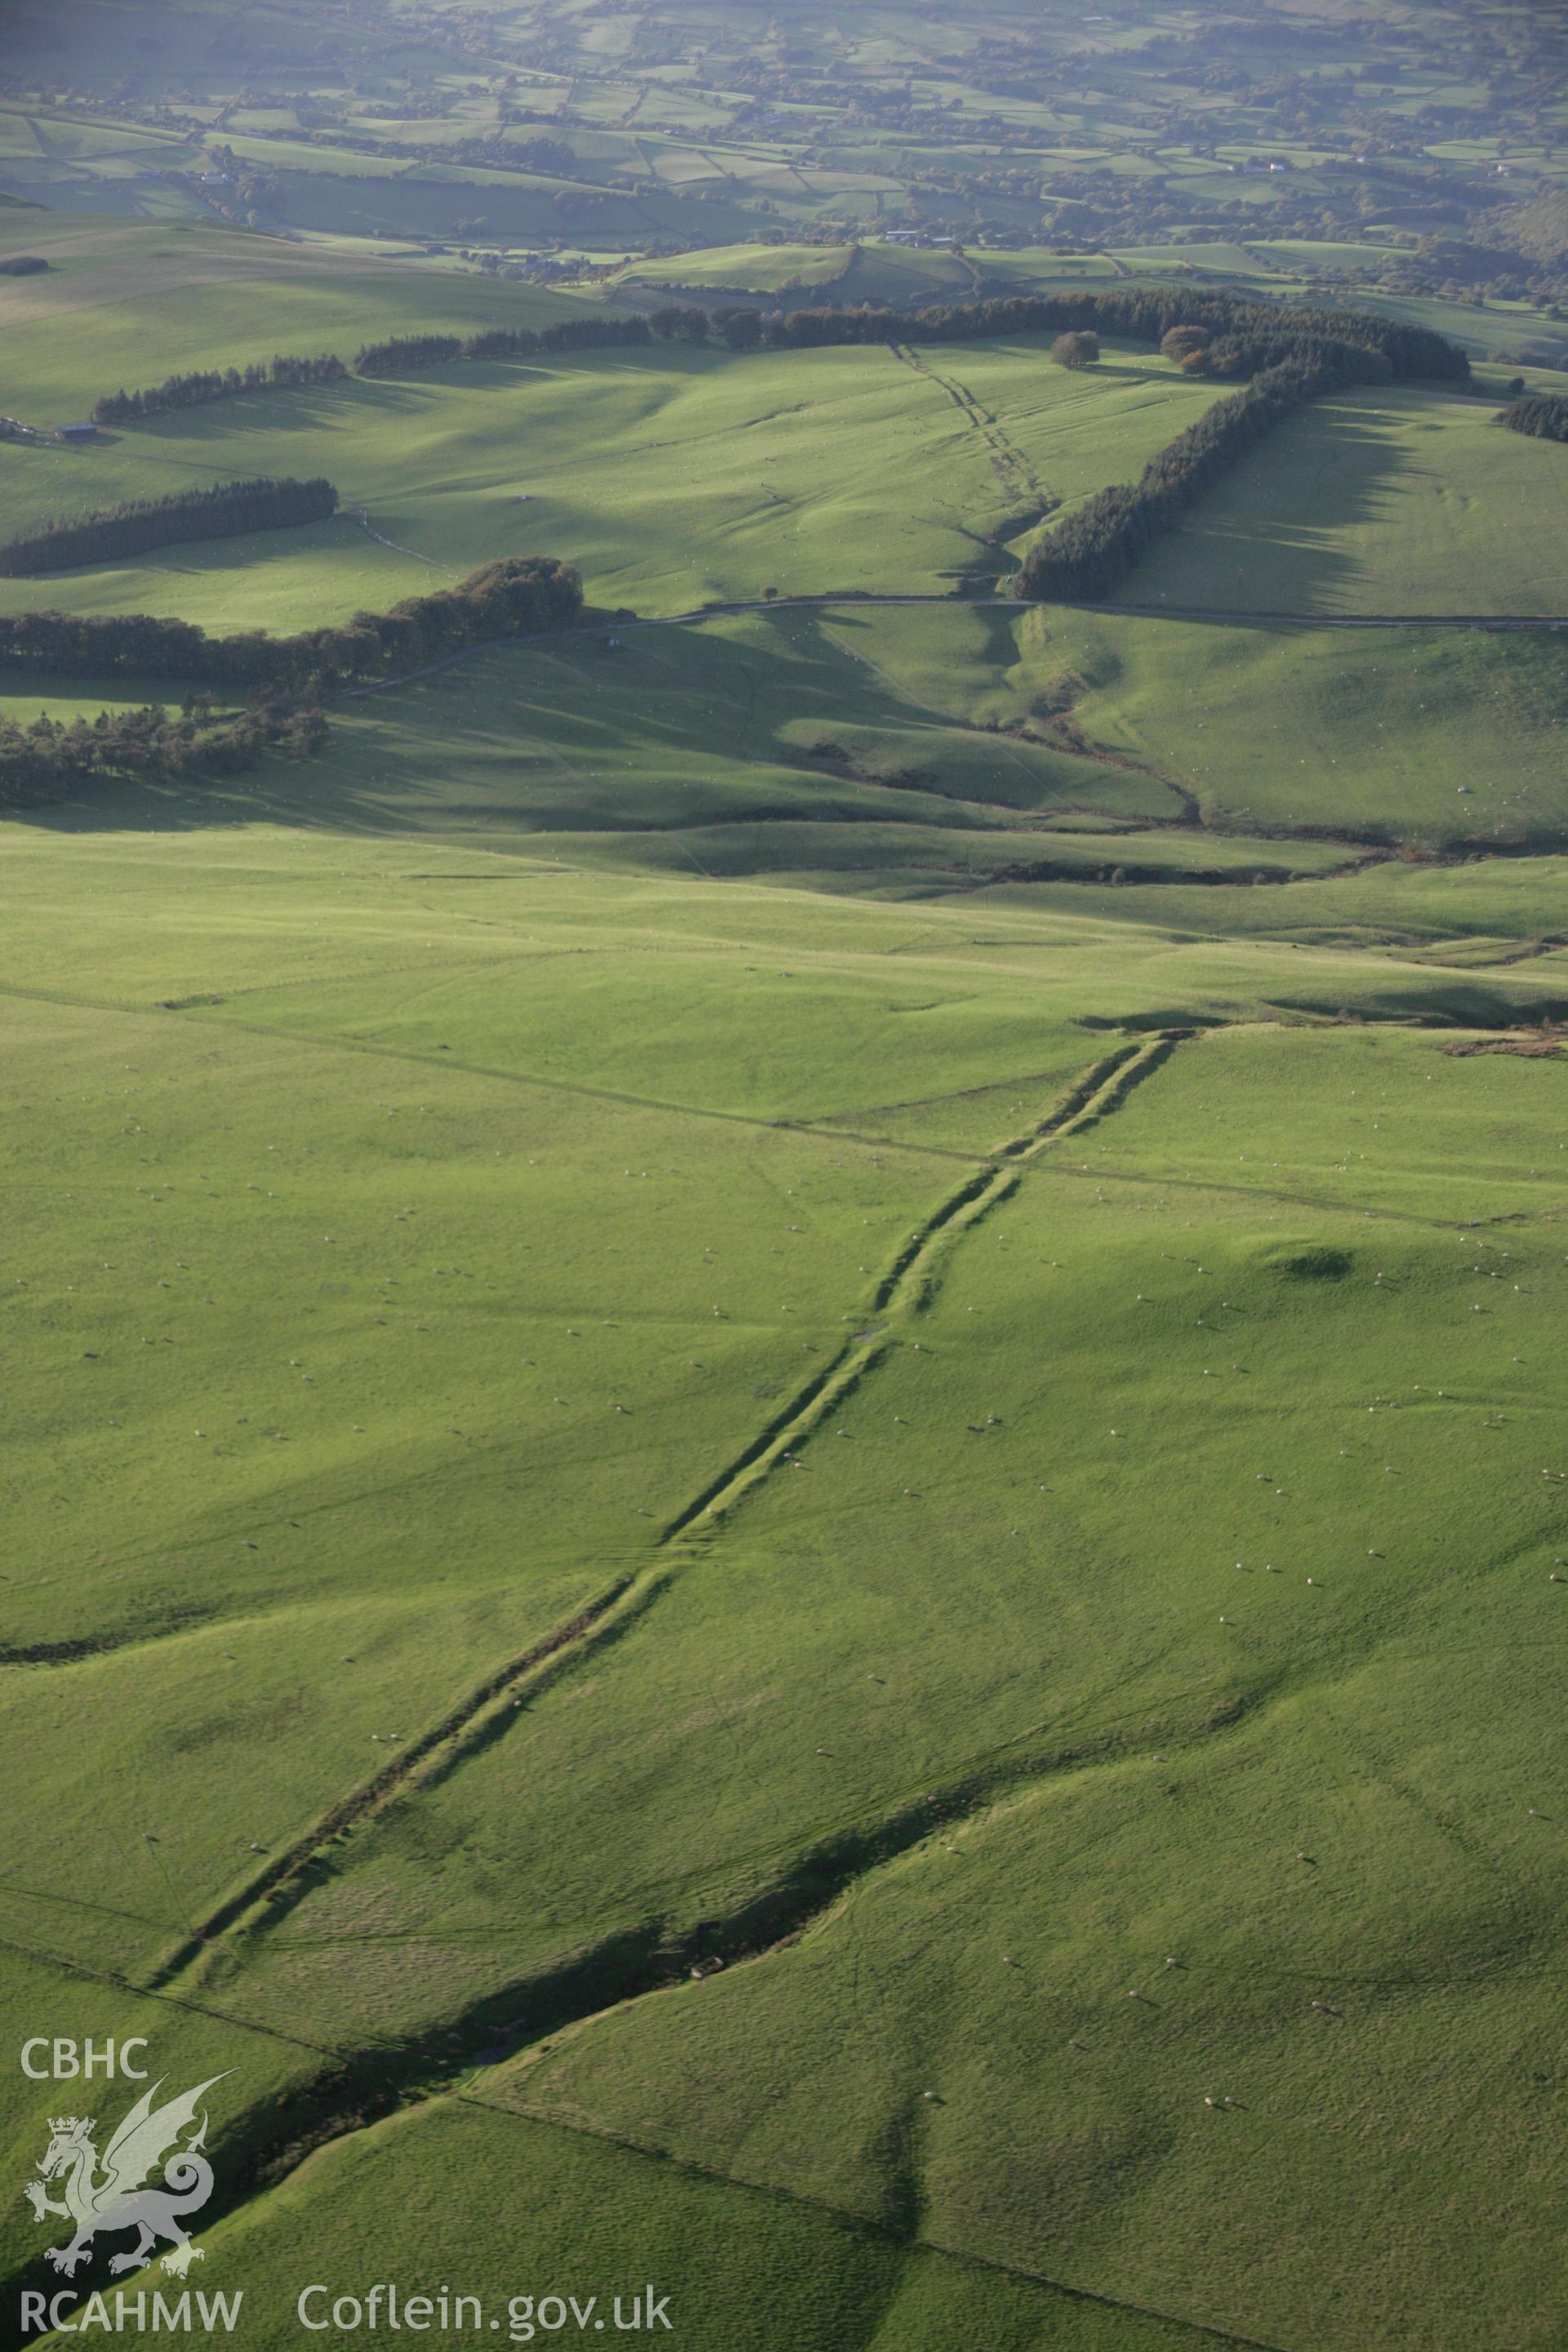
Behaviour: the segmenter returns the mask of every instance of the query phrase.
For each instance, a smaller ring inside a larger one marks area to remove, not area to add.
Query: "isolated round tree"
[[[1053,362],[1067,368],[1080,368],[1095,364],[1101,356],[1098,334],[1088,331],[1076,331],[1061,334],[1051,345],[1050,355]]]

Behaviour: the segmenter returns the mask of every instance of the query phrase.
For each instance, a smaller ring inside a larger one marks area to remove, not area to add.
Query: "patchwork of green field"
[[[427,165],[379,174],[353,166],[371,159],[345,159],[339,169],[289,170],[285,181],[289,215],[312,227],[363,237],[386,234],[446,237],[479,235],[510,243],[549,246],[566,233],[576,239],[683,240],[696,235],[745,236],[752,217],[740,206],[693,201],[674,188],[641,194],[517,173]]]
[[[673,284],[770,293],[786,289],[818,289],[834,284],[842,277],[850,257],[849,250],[809,246],[742,244],[663,257],[639,258],[622,273],[620,283],[653,286]]]
[[[632,18],[524,0],[464,25],[398,5],[321,34],[298,5],[257,11],[238,53],[205,0],[158,5],[136,36],[100,0],[59,0],[44,25],[24,16],[8,102],[17,127],[0,156],[8,188],[119,212],[202,214],[218,203],[293,232],[419,226],[433,236],[530,236],[553,250],[573,208],[615,210],[637,246],[708,245],[910,224],[994,251],[1042,239],[1064,218],[1116,248],[1216,247],[1258,233],[1284,247],[1384,257],[1417,296],[1463,304],[1473,277],[1518,299],[1510,226],[1494,246],[1500,194],[1522,203],[1568,177],[1556,115],[1539,97],[1560,79],[1561,51],[1550,20],[1481,5],[1453,23],[1453,70],[1433,68],[1429,35],[1391,9],[1287,24],[1265,8],[1245,8],[1220,26],[1183,19],[1117,26],[1054,11],[972,10],[939,26],[884,11],[872,29],[813,5],[793,10],[787,32],[755,8],[706,5]],[[476,216],[456,172],[483,170],[495,203]],[[211,166],[239,160],[261,177],[237,193],[212,182]],[[1500,135],[1499,104],[1532,90],[1531,120]],[[1447,246],[1474,238],[1481,268],[1457,272]],[[541,197],[547,170],[567,183]],[[172,89],[176,54],[187,86]]]
[[[929,246],[907,247],[871,236],[861,242],[836,246],[737,244],[657,258],[637,258],[619,276],[626,287],[681,285],[794,297],[804,306],[821,299],[911,302],[971,299],[978,284],[1000,289],[1117,280],[1126,256],[1076,255],[1069,251],[1020,248],[951,251]],[[1182,257],[1161,248],[1166,276],[1180,275]]]
[[[973,299],[983,270],[987,274],[1002,259],[1009,274],[1016,257],[986,255],[980,263],[955,252],[900,246],[877,240],[837,247],[735,245],[658,259],[637,259],[620,273],[618,282],[630,290],[666,285],[791,298],[804,306],[821,301],[900,303]],[[1074,276],[1075,263],[1066,258],[1056,268],[1058,278]]]
[[[803,304],[820,299],[929,300],[964,299],[977,283],[984,291],[1033,290],[1136,278],[1258,288],[1406,320],[1455,340],[1473,356],[1557,363],[1568,348],[1568,332],[1562,320],[1521,299],[1493,297],[1481,303],[1399,290],[1378,279],[1408,258],[1396,246],[1262,236],[1237,241],[1215,238],[1118,248],[1114,253],[1081,255],[1057,248],[971,246],[959,255],[934,248],[889,246],[874,238],[856,246],[721,246],[666,257],[637,257],[620,276],[626,287],[670,285],[792,296]],[[1322,284],[1321,271],[1351,282]]]
[[[1268,248],[1223,241],[1212,241],[1182,246],[1163,246],[1120,250],[1113,258],[1140,275],[1149,275],[1159,278],[1214,277],[1226,281],[1264,275],[1260,257]],[[1360,247],[1351,249],[1361,255]]]

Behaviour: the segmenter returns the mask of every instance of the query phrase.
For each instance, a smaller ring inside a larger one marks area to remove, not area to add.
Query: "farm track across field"
[[[374,528],[370,520],[367,509],[362,506],[354,510],[354,517],[363,530],[373,540],[382,545],[444,572],[456,576],[456,568],[389,539]]]
[[[1202,625],[1353,630],[1421,629],[1538,633],[1568,632],[1568,615],[1379,614],[1331,614],[1062,602],[1036,605],[1010,596],[957,597],[946,593],[881,594],[847,592],[716,603],[673,614],[611,616],[569,628],[524,636],[482,641],[419,668],[344,690],[339,699],[349,700],[385,692],[444,671],[479,654],[563,638],[605,636],[637,630],[696,626],[713,619],[787,610],[866,609],[945,607],[963,610],[1082,612],[1102,616],[1160,620]]]
[[[1027,456],[1012,441],[993,413],[954,375],[942,373],[907,344],[896,343],[890,346],[894,359],[932,384],[956,407],[965,423],[984,444],[990,467],[1003,490],[1011,498],[1028,500],[1037,516],[1042,517],[1059,503],[1039,480]]]
[[[632,614],[538,633],[531,637],[489,637],[416,670],[400,670],[396,677],[378,677],[366,687],[345,687],[338,700],[348,703],[437,676],[479,654],[503,654],[516,645],[543,645],[567,637],[612,637],[633,628],[697,628],[705,621],[722,621],[743,612],[859,612],[913,604],[944,604],[956,612],[1091,612],[1129,621],[1188,621],[1196,628],[1451,628],[1536,633],[1568,629],[1568,614],[1510,614],[1478,612],[1222,612],[1215,607],[1194,607],[1190,613],[1167,604],[1031,604],[1011,595],[866,595],[858,590],[837,595],[784,595],[746,598],[728,604],[700,604],[689,612]]]

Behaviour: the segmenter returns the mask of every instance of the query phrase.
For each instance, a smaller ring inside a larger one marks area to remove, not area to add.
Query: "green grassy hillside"
[[[580,565],[589,605],[576,627],[325,698],[325,745],[232,772],[31,793],[8,734],[0,983],[8,1244],[0,1283],[10,1542],[0,1594],[0,1767],[8,1801],[0,2007],[12,2034],[140,2035],[170,2085],[212,2082],[195,2290],[245,2293],[245,2341],[297,2345],[300,2289],[473,2294],[497,2342],[553,2339],[541,2300],[661,2296],[691,2352],[1549,2352],[1558,2340],[1555,1981],[1567,1890],[1554,1769],[1568,1556],[1563,1453],[1564,635],[1441,626],[1444,614],[1564,616],[1554,446],[1497,431],[1481,394],[1363,390],[1309,407],[1212,487],[1102,607],[1025,606],[996,595],[1033,533],[1141,467],[1223,391],[1124,347],[1069,373],[1027,339],[745,354],[661,343],[249,395],[118,427],[89,449],[0,443],[0,523],[253,473],[330,476],[344,500],[333,522],[4,584],[5,609],[182,614],[217,632],[342,619],[522,552]],[[918,107],[870,109],[811,144],[721,74],[735,17],[710,10],[707,79],[664,68],[650,20],[569,10],[508,87],[471,46],[532,19],[404,21],[384,69],[343,17],[330,121],[301,121],[275,53],[303,21],[285,5],[257,18],[234,119],[201,127],[303,181],[331,139],[413,208],[427,167],[397,144],[551,136],[619,188],[724,186],[715,233],[798,153],[800,203],[868,201],[917,135],[950,152],[1023,121],[1017,59],[932,20]],[[50,272],[1,282],[8,409],[46,423],[113,383],[395,332],[549,318],[590,298],[223,231],[42,219]],[[805,14],[751,43],[773,80],[904,73],[894,33]],[[3,2099],[16,2182],[37,2181],[51,2115],[89,2095],[100,2149],[129,2086],[37,2082],[11,2068]],[[179,681],[11,675],[0,711],[16,728],[183,696]],[[831,251],[850,289],[980,259],[868,242]],[[0,2212],[7,2297],[61,2284],[22,2198]],[[1121,25],[1073,36],[1131,105],[1145,68]],[[827,268],[795,232],[742,255],[755,284]],[[662,257],[641,286],[728,283],[735,252]],[[1049,132],[1073,171],[1100,152],[1062,76]],[[1224,157],[1147,153],[1114,144],[1154,183],[1222,178]],[[1229,268],[1235,239],[1194,212],[1186,267]],[[1125,251],[1014,263],[1142,274]],[[73,2287],[111,2287],[107,2224]]]
[[[1155,551],[1121,593],[1123,600],[1200,608],[1257,608],[1310,613],[1563,613],[1568,610],[1568,567],[1563,556],[1568,482],[1555,446],[1497,429],[1492,402],[1472,397],[1377,390],[1316,404],[1283,427],[1280,448],[1244,462],[1173,541]]]
[[[326,525],[162,551],[137,563],[8,583],[13,607],[199,614],[217,630],[342,619],[504,554],[548,551],[579,565],[592,600],[666,613],[715,601],[835,589],[940,592],[956,578],[993,579],[1014,562],[1005,541],[1038,519],[1131,472],[1216,396],[1146,352],[1117,352],[1090,375],[1049,368],[1037,338],[927,353],[875,348],[746,355],[664,348],[560,354],[521,363],[463,364],[407,377],[258,393],[119,426],[92,448],[12,447],[0,472],[0,524],[258,471],[330,477],[345,509]]]
[[[313,2273],[370,2280],[389,2210],[406,2211],[411,2274],[457,2279],[480,2302],[480,2323],[519,2331],[554,2324],[550,2294],[574,2295],[594,2327],[590,2303],[613,2327],[617,2294],[626,2327],[650,2293],[672,2328],[691,2335],[701,2312],[721,2303],[732,2312],[724,2341],[740,2352],[762,2352],[775,2342],[781,2313],[808,2352],[826,2352],[847,2340],[884,2352],[938,2352],[974,2328],[996,2352],[1178,2352],[1185,2330],[1153,2315],[1121,2312],[1036,2278],[1008,2273],[950,2250],[909,2246],[892,2233],[802,2199],[785,2200],[584,2134],[567,2134],[485,2108],[471,2094],[357,2137],[325,2154],[274,2209],[242,2223],[220,2241],[252,2279],[291,2281],[303,2253]],[[507,2248],[477,2252],[459,2218],[479,2182],[501,2179],[517,2168],[529,2178],[527,2210]],[[297,2326],[292,2313],[262,2322],[258,2343],[281,2347]]]
[[[497,323],[541,324],[584,310],[582,299],[545,289],[500,285],[360,254],[356,257],[207,226],[110,224],[62,214],[28,218],[26,246],[51,263],[47,276],[0,279],[0,318],[6,341],[5,396],[11,413],[46,425],[86,415],[100,393],[160,382],[168,373],[269,361],[278,350],[304,354],[337,350],[348,361],[362,343],[408,331],[470,331]],[[6,448],[7,470],[18,453]]]
[[[745,898],[701,882],[605,885],[475,851],[380,845],[333,832],[30,845],[40,893],[67,849],[105,943],[98,1013],[35,955],[38,992],[14,1002],[13,1052],[68,1187],[33,1181],[9,1324],[52,1477],[115,1500],[112,1528],[38,1509],[17,1630],[83,1653],[16,1668],[9,1780],[42,1832],[134,1675],[137,1807],[101,1815],[94,1913],[70,1915],[74,1860],[15,1845],[28,1940],[140,1975],[296,1832],[315,1790],[364,1779],[476,1677],[631,1574],[646,1613],[617,1645],[349,1840],[277,1913],[243,1919],[190,1991],[255,2030],[352,2044],[366,2014],[395,2047],[457,2028],[463,2065],[537,2000],[544,2042],[475,2080],[484,2101],[847,2212],[897,2242],[916,2196],[927,2243],[1218,2328],[1284,2323],[1313,2277],[1310,2341],[1360,2346],[1419,2295],[1431,2344],[1478,2292],[1544,2293],[1500,2253],[1495,2205],[1473,2196],[1464,2230],[1405,2174],[1397,2266],[1324,2263],[1411,2135],[1440,2141],[1469,2107],[1502,1931],[1523,1982],[1559,1897],[1529,1784],[1559,1518],[1550,1469],[1556,1076],[1542,1063],[1444,1058],[1441,1035],[1244,1026],[1186,1045],[943,1229],[980,1152],[1029,1134],[1089,1062],[1104,1013],[1204,1020],[1358,984],[1366,959],[1120,940],[1115,992],[1071,917]],[[659,1533],[844,1343],[868,1330],[857,1381],[689,1533]],[[643,2000],[561,2039],[547,1980],[576,1966],[636,1990],[669,1948],[732,1961],[717,1981]],[[710,2228],[655,2207],[637,2227],[699,2300]],[[320,2165],[302,2173],[278,2225],[333,2237],[343,2206]],[[1309,2125],[1319,2147],[1311,2206],[1293,2210],[1269,2149]],[[1504,2072],[1527,2096],[1545,2021],[1510,1999]],[[222,1742],[200,1818],[155,1795]],[[1442,1013],[1447,975],[1406,965],[1405,1012]],[[506,1555],[506,1495],[527,1496],[527,1588]],[[931,1237],[880,1315],[876,1286],[910,1231]],[[234,2252],[259,2294],[278,2273],[253,2221]],[[1399,2121],[1351,2132],[1373,2063]],[[135,904],[157,873],[165,939],[136,938]],[[69,917],[40,895],[34,920],[66,957]],[[199,968],[216,1002],[159,1009]],[[63,1538],[78,1563],[67,1605],[50,1588]],[[655,1040],[664,1107],[641,1101]]]

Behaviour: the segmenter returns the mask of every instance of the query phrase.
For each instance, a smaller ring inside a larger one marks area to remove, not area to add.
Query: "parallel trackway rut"
[[[641,1585],[644,1598],[652,1578],[623,1576],[588,1601],[576,1616],[499,1668],[456,1704],[440,1720],[411,1741],[370,1780],[339,1801],[287,1847],[240,1885],[151,1969],[145,1989],[161,1992],[211,1944],[289,1879],[294,1878],[331,1843],[401,1792],[428,1760],[450,1749],[502,1699],[516,1705],[520,1692],[537,1696],[566,1661],[576,1664],[615,1627],[636,1613],[634,1596]]]
[[[479,2047],[499,2043],[504,2055],[548,2034],[582,2027],[609,2008],[662,1991],[692,1972],[762,1957],[805,1931],[872,1870],[919,1846],[943,1818],[968,1813],[1037,1779],[1090,1768],[1117,1745],[1104,1728],[1068,1748],[1031,1726],[982,1754],[952,1761],[932,1787],[890,1794],[883,1815],[828,1824],[727,1917],[679,1928],[655,1913],[542,1972],[506,1986],[402,2041],[321,2053],[323,2063],[290,2094],[239,2118],[225,2150],[225,2185],[210,2216],[216,2221],[264,2196],[316,2149],[401,2109],[444,2095],[490,2106],[466,2087]],[[349,1793],[191,1927],[134,1989],[181,2005],[221,2013],[190,1979],[199,1962],[276,1925],[329,1865],[329,1848],[385,1808],[432,1784],[508,1728],[519,1709],[607,1642],[626,1635],[699,1550],[697,1533],[734,1508],[877,1364],[893,1340],[887,1330],[864,1331],[845,1344],[731,1463],[660,1530],[652,1561],[606,1586],[570,1620],[469,1691],[371,1780]],[[1016,1187],[1028,1160],[1114,1111],[1194,1031],[1171,1029],[1116,1047],[1094,1063],[1044,1118],[998,1146],[924,1219],[878,1285],[869,1314],[918,1312],[930,1299],[943,1255]],[[1173,1736],[1202,1738],[1224,1730],[1267,1698],[1268,1690],[1189,1693],[1190,1718]],[[1173,2324],[1206,2341],[1240,2340],[1170,2315]],[[1079,2301],[1110,2300],[1044,2277],[1038,2283]],[[512,2031],[522,2001],[530,2021],[526,2037]],[[893,2233],[900,2243],[923,2244],[918,2231]],[[285,2037],[305,2050],[320,2046],[296,2033]],[[968,2261],[961,2249],[931,2247]]]
[[[1038,520],[1060,503],[1041,485],[1026,453],[1012,441],[997,420],[957,378],[942,374],[907,344],[894,343],[890,347],[894,359],[931,383],[949,399],[984,444],[992,469],[1003,489],[1012,498],[1029,499]]]
[[[618,1638],[654,1603],[679,1570],[680,1543],[733,1509],[852,1392],[892,1345],[892,1332],[878,1329],[852,1338],[659,1532],[650,1565],[616,1580],[586,1602],[571,1621],[490,1674],[369,1780],[343,1797],[282,1851],[240,1883],[157,1961],[146,1979],[149,1990],[165,1990],[221,1938],[261,1931],[305,1892],[309,1874],[332,1843],[418,1785],[447,1774],[467,1757],[503,1734],[516,1711],[608,1641]],[[1192,1031],[1168,1031],[1117,1048],[1095,1063],[1043,1119],[1001,1145],[918,1226],[876,1287],[868,1316],[919,1309],[930,1297],[942,1254],[1016,1188],[1021,1165],[1062,1137],[1075,1133],[1119,1108],[1133,1087],[1163,1064]]]
[[[971,1816],[1045,1780],[1079,1773],[1158,1738],[1162,1748],[1220,1738],[1268,1705],[1282,1685],[1277,1676],[1241,1690],[1206,1685],[1184,1692],[1184,1721],[1148,1728],[1142,1713],[1120,1734],[1107,1722],[1066,1746],[1043,1725],[1027,1727],[983,1752],[952,1759],[919,1790],[889,1791],[883,1813],[821,1825],[816,1839],[725,1917],[680,1927],[654,1914],[541,1973],[510,1983],[406,2039],[346,2051],[325,2050],[300,2033],[275,2036],[321,2054],[322,2068],[280,2100],[243,2118],[230,2138],[215,2221],[259,2200],[317,2149],[392,2114],[441,2097],[571,2130],[594,2127],[481,2096],[473,2070],[589,2024],[612,2009],[664,1992],[696,1972],[766,1958],[820,1922],[868,1875],[920,1847],[944,1821]],[[701,1524],[735,1507],[784,1454],[805,1442],[829,1408],[868,1373],[892,1342],[889,1333],[869,1330],[846,1344],[727,1469],[659,1532],[658,1558],[644,1570],[618,1580],[521,1658],[498,1670],[368,1785],[354,1792],[190,1932],[139,1991],[218,2016],[222,2010],[173,1979],[232,1927],[243,1937],[273,1925],[327,1861],[327,1846],[384,1805],[442,1776],[513,1721],[513,1710],[607,1641],[626,1633],[696,1551],[679,1548]],[[878,1285],[870,1312],[917,1312],[931,1294],[942,1255],[1017,1186],[1025,1164],[1118,1109],[1131,1092],[1199,1032],[1173,1027],[1118,1046],[1094,1064],[1040,1121],[1000,1145],[931,1212]],[[1072,2301],[1146,2311],[1193,2340],[1276,2352],[1253,2339],[1026,2271],[1013,2273]],[[916,2228],[876,2231],[894,2243],[1006,2272],[1012,2267],[926,2238]],[[734,2180],[734,2188],[791,2199],[795,2192]],[[526,2003],[527,2032],[515,2031]]]

